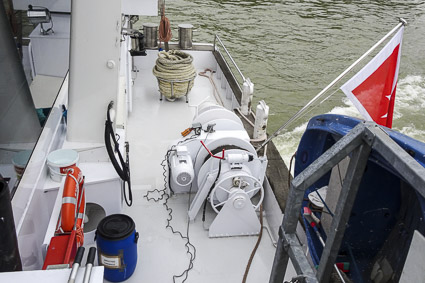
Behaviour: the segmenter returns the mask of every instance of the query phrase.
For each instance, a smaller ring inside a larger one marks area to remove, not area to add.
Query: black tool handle
[[[85,248],[83,247],[79,247],[76,254],[74,261],[74,265],[76,263],[81,264],[82,258],[84,254]]]
[[[89,249],[89,253],[87,259],[86,265],[89,264],[93,264],[94,262],[95,257],[96,253],[96,247],[92,247]]]

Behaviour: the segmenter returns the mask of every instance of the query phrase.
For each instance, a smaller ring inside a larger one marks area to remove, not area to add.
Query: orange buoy
[[[80,169],[74,165],[68,169],[63,191],[62,203],[61,212],[57,233],[64,233],[71,232],[74,228],[74,224],[77,232],[77,241],[80,247],[83,243],[83,231],[85,208],[85,199],[84,180],[83,175]]]

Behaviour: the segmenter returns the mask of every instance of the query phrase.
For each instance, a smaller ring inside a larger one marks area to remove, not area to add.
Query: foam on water
[[[421,76],[408,76],[398,81],[398,84],[396,97],[394,121],[394,129],[404,134],[419,140],[421,141],[425,141],[425,113],[424,109],[425,105],[425,78]]]
[[[416,76],[410,75],[398,81],[395,107],[394,112],[393,129],[411,137],[425,142],[425,111],[423,110],[425,107],[425,78],[421,76]],[[291,157],[296,151],[300,140],[307,126],[307,123],[303,123],[291,130],[283,133],[275,139],[275,143],[281,155],[288,167]],[[357,110],[348,98],[343,97],[340,106],[335,107],[327,113],[344,115],[362,118]]]

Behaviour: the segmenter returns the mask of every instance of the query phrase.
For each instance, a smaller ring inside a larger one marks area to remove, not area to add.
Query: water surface
[[[218,34],[223,40],[246,77],[250,78],[255,84],[255,103],[263,98],[270,107],[269,132],[276,130],[282,124],[398,23],[398,17],[404,17],[408,22],[404,35],[400,73],[395,107],[394,128],[415,138],[425,141],[425,114],[423,110],[425,106],[425,2],[416,0],[351,1],[347,0],[284,1],[234,0],[227,1],[221,0],[210,1],[200,0],[177,0],[166,2],[166,14],[171,22],[175,40],[177,36],[177,25],[181,23],[191,23],[196,27],[194,42],[212,42],[214,34]],[[337,90],[331,98],[312,110],[275,140],[282,155],[286,160],[294,153],[307,121],[314,115],[330,112],[358,116],[357,112],[336,87],[329,94]],[[141,18],[141,21],[159,22],[159,17]]]

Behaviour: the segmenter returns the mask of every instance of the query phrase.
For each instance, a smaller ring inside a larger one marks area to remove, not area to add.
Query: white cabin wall
[[[103,143],[104,128],[107,108],[110,101],[116,101],[118,92],[119,80],[121,25],[121,1],[110,1],[106,6],[104,1],[98,0],[87,1],[79,0],[72,0],[71,27],[69,103],[67,140],[73,142],[80,142]]]
[[[134,15],[153,16],[157,16],[158,14],[158,6],[164,1],[152,0],[122,0],[122,10],[123,14],[128,15]]]

